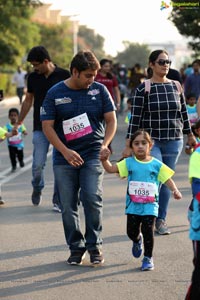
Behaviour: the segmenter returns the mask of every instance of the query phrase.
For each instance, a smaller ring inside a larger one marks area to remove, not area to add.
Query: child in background
[[[144,256],[141,268],[142,271],[154,269],[153,257],[154,233],[155,220],[158,215],[158,191],[160,182],[166,184],[172,192],[175,199],[181,199],[182,196],[171,177],[174,175],[174,171],[160,161],[150,156],[150,151],[153,145],[153,143],[148,133],[143,130],[138,130],[133,135],[130,144],[133,151],[133,156],[131,157],[125,158],[113,166],[109,160],[102,160],[103,166],[108,173],[118,173],[121,178],[128,177],[128,185],[126,197],[126,208],[125,212],[127,215],[127,236],[133,241],[132,254],[135,258],[139,258],[142,253],[142,235],[144,242]]]
[[[192,93],[188,95],[186,100],[187,104],[186,106],[187,108],[188,115],[191,125],[192,125],[197,122],[198,118],[198,116],[196,104],[196,99],[195,94],[192,94]]]
[[[24,167],[24,160],[23,162],[24,156],[24,143],[22,138],[22,134],[27,136],[27,132],[25,127],[24,124],[20,124],[22,125],[18,128],[18,134],[10,137],[7,139],[8,143],[9,154],[11,162],[12,168],[12,172],[16,171],[17,163],[16,157],[18,159],[20,166],[20,167]],[[5,125],[4,128],[8,133],[12,132],[14,125],[17,124],[18,120],[19,112],[17,108],[11,108],[9,111],[8,116],[10,120],[10,122]]]
[[[189,165],[189,179],[191,184],[193,199],[190,205],[188,213],[190,224],[189,236],[192,241],[193,247],[194,256],[193,260],[194,268],[191,281],[191,284],[188,290],[185,300],[195,300],[200,299],[200,145],[195,149],[190,158]]]
[[[198,121],[194,124],[191,126],[193,133],[196,138],[197,145],[196,146],[199,144],[200,144],[200,120]],[[194,151],[194,148],[192,148],[187,144],[186,143],[185,149],[185,153],[189,155],[193,153],[192,152]]]
[[[129,124],[129,123],[131,116],[131,98],[128,98],[127,103],[127,111],[126,109],[127,114],[125,118],[125,123],[128,124]]]
[[[8,133],[4,128],[0,127],[0,142],[4,141],[6,138],[9,138],[14,135],[13,134],[12,132]],[[5,203],[4,199],[3,201],[1,194],[0,197],[0,205],[6,204]]]

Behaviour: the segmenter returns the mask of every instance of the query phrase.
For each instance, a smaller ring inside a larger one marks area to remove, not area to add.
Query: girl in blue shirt
[[[178,200],[182,198],[182,196],[171,177],[174,175],[174,171],[160,161],[150,156],[150,151],[153,145],[153,143],[148,133],[143,130],[137,130],[133,135],[130,143],[133,153],[132,157],[125,158],[113,166],[109,160],[109,159],[102,161],[103,166],[108,173],[119,173],[120,177],[128,179],[128,184],[126,196],[126,205],[125,212],[127,216],[127,235],[133,242],[132,253],[135,258],[141,257],[143,244],[142,239],[144,240],[144,256],[141,269],[142,271],[154,269],[153,257],[152,256],[154,240],[154,229],[156,217],[158,216],[158,192],[160,183],[166,184],[168,188],[172,191],[174,198]]]
[[[27,135],[29,133],[27,133],[25,125],[23,123],[18,127],[18,131],[17,134],[10,137],[7,140],[8,147],[10,159],[12,167],[12,172],[16,171],[17,165],[17,159],[18,159],[20,167],[24,167],[24,145],[23,136]],[[16,108],[10,108],[8,114],[8,115],[10,122],[5,125],[4,128],[8,133],[12,133],[14,127],[18,121],[19,113],[18,109]]]
[[[192,240],[194,256],[193,259],[194,268],[192,276],[191,284],[188,290],[185,300],[195,300],[200,299],[200,170],[200,145],[198,145],[192,154],[190,158],[189,165],[189,177],[191,184],[193,199],[190,205],[188,215],[190,223],[189,237]]]

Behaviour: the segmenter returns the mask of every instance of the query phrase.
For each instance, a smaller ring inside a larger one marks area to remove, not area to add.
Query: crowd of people
[[[113,64],[111,60],[104,58],[99,61],[91,51],[80,51],[71,59],[70,70],[62,69],[53,63],[47,50],[42,46],[35,46],[28,52],[27,61],[31,63],[33,70],[28,76],[19,68],[13,78],[21,106],[20,112],[13,107],[8,113],[9,121],[0,131],[0,141],[7,139],[12,171],[16,171],[17,159],[21,168],[24,166],[23,140],[22,136],[27,134],[26,128],[23,122],[33,105],[33,140],[32,189],[31,200],[34,206],[40,205],[44,186],[44,170],[49,145],[53,144],[53,168],[54,178],[53,209],[62,213],[62,218],[65,237],[70,253],[67,263],[73,265],[81,265],[87,250],[92,264],[102,264],[104,260],[102,245],[102,220],[103,194],[102,189],[104,169],[109,173],[118,173],[120,177],[127,177],[126,209],[127,221],[127,234],[132,243],[132,254],[136,259],[142,255],[144,243],[144,254],[141,271],[154,270],[153,252],[154,231],[161,235],[170,234],[166,220],[171,192],[177,201],[183,197],[172,179],[178,159],[182,151],[184,142],[183,137],[187,136],[185,152],[191,156],[189,169],[193,198],[190,208],[190,236],[194,245],[194,269],[191,285],[187,294],[187,300],[200,299],[200,215],[199,211],[200,201],[200,173],[198,169],[200,149],[199,145],[200,137],[199,129],[200,103],[200,60],[196,60],[187,68],[182,68],[179,72],[171,68],[171,60],[166,50],[154,50],[149,57],[148,68],[144,70],[138,62],[128,70],[124,64]],[[112,152],[111,142],[116,132],[118,115],[126,112],[125,121],[128,125],[122,160],[116,164],[112,164],[109,159]],[[79,218],[80,202],[84,209],[86,231],[82,234]],[[26,91],[24,100],[22,100],[25,87]],[[1,197],[0,204],[5,204]]]

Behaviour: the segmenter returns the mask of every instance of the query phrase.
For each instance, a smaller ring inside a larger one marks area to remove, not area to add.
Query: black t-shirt
[[[43,74],[39,74],[35,72],[31,73],[28,77],[27,85],[27,89],[28,93],[30,93],[34,94],[34,103],[33,122],[33,131],[38,130],[42,131],[42,125],[40,119],[40,107],[41,107],[47,92],[51,87],[60,81],[64,80],[70,77],[70,72],[67,70],[60,68],[56,66],[55,70],[47,77],[46,78]]]
[[[179,81],[182,85],[182,81],[179,71],[178,71],[175,69],[169,68],[169,71],[166,77],[169,79]]]

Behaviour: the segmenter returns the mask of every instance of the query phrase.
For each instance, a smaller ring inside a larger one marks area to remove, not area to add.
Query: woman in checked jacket
[[[151,73],[148,93],[145,87],[145,82],[138,86],[132,99],[131,117],[126,138],[126,147],[123,152],[123,156],[126,157],[131,155],[130,142],[131,138],[135,131],[141,128],[149,133],[154,142],[154,145],[151,151],[151,155],[164,163],[173,170],[174,170],[178,159],[183,147],[183,134],[187,135],[188,139],[187,143],[191,146],[196,144],[195,138],[192,132],[188,117],[185,100],[180,85],[180,89],[178,89],[178,82],[172,81],[166,77],[169,71],[171,63],[168,53],[164,50],[154,50],[149,57],[149,66]],[[156,221],[156,232],[163,235],[170,233],[166,223],[167,210],[170,197],[170,191],[165,185],[161,185],[159,196],[159,210],[158,217]]]

